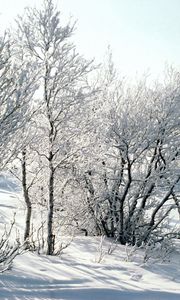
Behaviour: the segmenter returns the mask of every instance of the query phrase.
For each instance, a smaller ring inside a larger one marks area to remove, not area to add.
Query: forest
[[[134,82],[130,82],[119,73],[113,61],[113,54],[109,46],[106,52],[106,59],[98,64],[94,59],[88,60],[79,54],[73,40],[77,23],[70,20],[64,25],[61,21],[61,14],[52,0],[44,0],[41,8],[26,8],[23,15],[17,17],[15,26],[11,30],[7,29],[0,37],[0,169],[2,173],[12,177],[22,192],[26,213],[23,236],[19,239],[15,238],[12,246],[9,241],[16,218],[11,224],[9,231],[5,230],[0,242],[0,264],[9,265],[22,248],[48,255],[58,255],[62,249],[61,238],[65,236],[107,237],[119,244],[143,249],[152,248],[159,244],[162,253],[180,237],[179,227],[173,225],[172,220],[175,214],[180,216],[180,102],[180,71],[170,66],[166,68],[163,80],[148,84],[146,75]]]

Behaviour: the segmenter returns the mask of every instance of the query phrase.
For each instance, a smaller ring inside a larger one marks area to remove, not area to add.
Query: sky
[[[73,39],[77,45],[78,51],[88,58],[95,58],[97,62],[101,62],[104,58],[108,45],[110,45],[113,53],[113,58],[117,68],[123,75],[132,76],[146,72],[153,77],[159,76],[163,72],[166,63],[180,68],[180,0],[56,0],[58,7],[61,11],[63,20],[67,20],[70,16],[77,21],[76,32]],[[35,5],[40,6],[40,0],[0,0],[0,23],[2,28],[8,25],[18,13],[23,15],[23,7]]]

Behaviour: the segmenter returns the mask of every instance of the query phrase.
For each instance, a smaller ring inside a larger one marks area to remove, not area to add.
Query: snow
[[[111,255],[108,254],[108,249],[113,246],[109,240],[98,237],[84,237],[76,236],[73,240],[68,248],[64,249],[62,255],[52,257],[31,252],[27,252],[17,257],[14,262],[12,269],[0,274],[0,299],[9,300],[30,299],[41,299],[48,300],[53,299],[66,300],[131,300],[176,300],[180,299],[180,254],[177,249],[171,258],[170,262],[163,262],[158,261],[143,263],[143,250],[134,251],[127,262],[127,250],[129,254],[132,249],[127,249],[123,246],[117,245]],[[2,231],[4,223],[10,222],[15,211],[17,212],[16,219],[16,226],[21,232],[24,226],[25,210],[20,194],[16,194],[7,190],[0,190],[0,228]],[[63,241],[68,240],[68,237],[63,237]]]

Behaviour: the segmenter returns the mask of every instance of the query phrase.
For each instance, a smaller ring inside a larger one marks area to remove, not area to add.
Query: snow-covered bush
[[[11,268],[14,258],[21,253],[24,247],[20,242],[18,237],[14,240],[12,237],[12,230],[14,226],[15,222],[15,217],[11,224],[9,228],[5,225],[4,231],[1,237],[0,242],[0,273],[1,273]]]

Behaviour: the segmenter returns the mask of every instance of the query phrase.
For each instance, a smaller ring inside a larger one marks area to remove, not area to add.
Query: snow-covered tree
[[[74,31],[74,24],[61,25],[61,16],[51,0],[45,0],[41,9],[35,9],[27,8],[22,18],[18,19],[19,31],[19,40],[22,44],[27,56],[29,55],[32,59],[37,60],[41,77],[41,87],[40,94],[41,108],[38,121],[40,130],[39,141],[39,145],[34,149],[43,160],[44,168],[44,174],[46,174],[46,181],[48,188],[48,223],[47,254],[53,254],[55,241],[54,224],[54,213],[55,201],[60,202],[56,193],[57,180],[59,185],[65,169],[71,168],[72,162],[77,156],[82,147],[78,141],[85,123],[82,118],[83,114],[84,104],[94,93],[90,88],[87,79],[87,75],[92,69],[92,62],[86,60],[78,54],[75,47],[70,38]]]
[[[29,62],[22,62],[15,53],[14,48],[14,44],[12,39],[9,34],[5,34],[0,37],[0,159],[1,165],[0,170],[4,167],[7,162],[9,162],[10,158],[17,154],[21,146],[22,134],[23,129],[27,121],[32,113],[31,106],[31,100],[37,88],[36,81],[36,77],[37,75],[35,66],[33,64],[29,64]]]
[[[179,211],[179,158],[180,136],[179,126],[180,124],[179,114],[180,106],[180,77],[178,72],[172,71],[164,84],[157,84],[151,88],[146,85],[145,81],[140,82],[135,86],[128,87],[121,82],[119,86],[110,86],[107,90],[104,99],[109,110],[109,114],[105,113],[105,124],[108,124],[108,131],[104,127],[105,141],[107,145],[106,159],[102,161],[102,167],[97,169],[93,177],[91,173],[88,180],[93,194],[93,199],[96,199],[96,217],[103,231],[107,236],[118,237],[118,239],[123,245],[127,243],[140,245],[143,243],[147,243],[151,240],[155,242],[163,240],[165,236],[177,236],[166,222],[171,212],[175,210]]]

